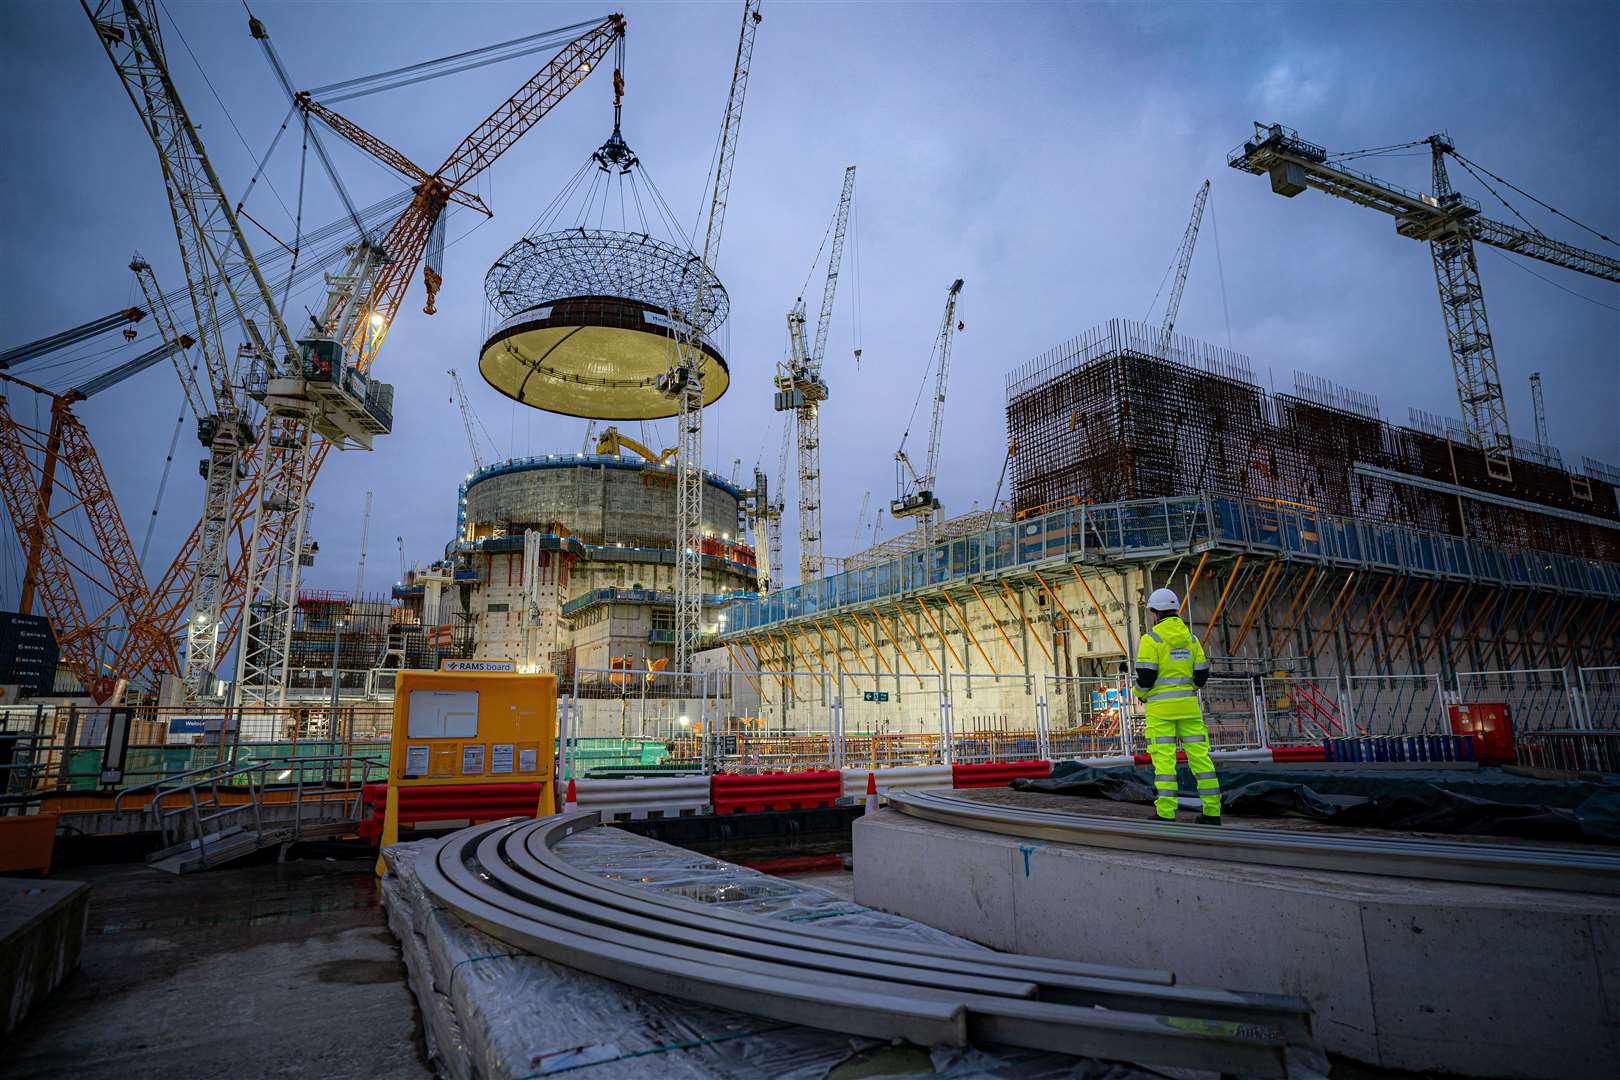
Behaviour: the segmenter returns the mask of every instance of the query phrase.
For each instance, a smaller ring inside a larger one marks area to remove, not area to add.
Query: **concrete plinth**
[[[858,903],[915,919],[995,948],[1093,962],[1169,968],[1184,982],[1303,996],[1315,1010],[1317,1034],[1327,1049],[1377,1066],[1493,1077],[1553,1078],[1610,1075],[1620,1054],[1620,898],[1255,866],[1202,859],[1173,859],[1028,840],[931,823],[885,809],[854,824],[855,899]]]
[[[17,1029],[26,1014],[66,979],[78,965],[85,935],[89,902],[89,886],[81,882],[0,878],[0,1044]]]

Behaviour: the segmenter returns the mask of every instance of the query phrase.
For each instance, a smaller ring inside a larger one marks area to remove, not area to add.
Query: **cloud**
[[[1286,117],[1300,117],[1314,112],[1326,99],[1332,84],[1332,79],[1325,62],[1318,61],[1308,65],[1283,59],[1274,63],[1250,90],[1248,99],[1261,110],[1263,115],[1255,118],[1268,123]]]

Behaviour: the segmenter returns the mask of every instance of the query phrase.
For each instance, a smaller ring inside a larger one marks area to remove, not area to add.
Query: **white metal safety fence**
[[[1592,730],[1603,731],[1620,731],[1620,667],[1590,667],[1578,669],[1578,691],[1585,726]]]
[[[1357,735],[1386,736],[1447,733],[1449,729],[1442,678],[1437,674],[1419,675],[1352,675],[1346,677],[1344,699]]]
[[[839,761],[838,686],[836,675],[821,672],[759,671],[724,670],[709,673],[709,724],[701,733],[709,747],[708,759],[716,771],[752,773],[796,769],[832,769]]]
[[[1254,679],[1245,677],[1212,676],[1206,683],[1199,695],[1210,744],[1214,749],[1231,750],[1258,748],[1264,745],[1264,727]]]
[[[949,681],[949,695],[946,707],[948,758],[952,764],[974,764],[993,761],[1046,760],[1049,752],[1045,701],[1039,692],[1040,682],[1034,676],[982,674],[954,674]]]
[[[948,761],[944,694],[940,676],[933,673],[853,673],[845,671],[838,677],[840,765],[872,768],[934,765]]]
[[[702,734],[710,729],[709,674],[625,668],[578,669],[558,704],[558,776],[571,778],[636,771],[705,771],[708,767]]]
[[[1457,675],[1457,704],[1501,703],[1506,705],[1516,734],[1580,727],[1579,709],[1567,671],[1563,669],[1524,669],[1526,670],[1462,672]]]
[[[1047,738],[1051,760],[1067,760],[1111,756],[1129,752],[1129,732],[1134,701],[1121,679],[1082,678],[1047,675],[1042,678],[1043,698],[1045,702]]]
[[[1258,679],[1266,745],[1284,745],[1320,742],[1325,739],[1346,737],[1363,733],[1355,729],[1346,700],[1344,688],[1336,676],[1313,677],[1289,676],[1266,676]]]

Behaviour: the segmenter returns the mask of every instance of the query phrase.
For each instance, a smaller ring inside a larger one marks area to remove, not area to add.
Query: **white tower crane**
[[[1493,341],[1487,320],[1474,246],[1476,242],[1612,282],[1620,282],[1620,259],[1576,247],[1539,232],[1482,217],[1480,203],[1452,188],[1444,160],[1450,155],[1481,182],[1475,165],[1458,153],[1447,135],[1439,134],[1407,143],[1336,155],[1301,138],[1297,131],[1280,124],[1255,124],[1252,137],[1228,155],[1228,166],[1253,174],[1268,176],[1273,192],[1291,198],[1311,188],[1390,215],[1399,234],[1429,243],[1460,406],[1469,443],[1483,452],[1488,471],[1497,479],[1512,480],[1512,444]],[[1347,158],[1425,146],[1430,147],[1432,193],[1413,192],[1342,165]]]
[[[828,387],[820,377],[853,196],[856,166],[847,166],[840,197],[831,227],[831,242],[822,302],[813,341],[807,349],[805,333],[806,313],[802,295],[787,316],[791,358],[774,380],[777,391],[773,399],[776,410],[794,412],[798,453],[800,583],[819,579],[823,572],[822,533],[821,461],[819,433],[819,407],[828,396]]]
[[[1210,181],[1205,179],[1195,198],[1192,212],[1177,254],[1175,281],[1166,306],[1160,334],[1160,356],[1168,356],[1172,336],[1187,278],[1193,253],[1210,187]]]
[[[702,507],[704,485],[702,443],[703,379],[704,353],[697,347],[698,327],[679,312],[671,312],[675,353],[671,369],[659,379],[662,391],[678,400],[677,437],[677,538],[675,603],[674,670],[690,671],[701,633],[703,516]],[[733,76],[723,119],[706,233],[691,315],[695,320],[704,309],[710,276],[718,257],[757,25],[762,21],[759,0],[745,0]]]
[[[455,398],[463,421],[466,439],[468,443],[475,472],[482,471],[484,463],[475,433],[474,419],[462,379],[456,369],[449,369],[447,373],[452,379]]]
[[[956,301],[964,282],[959,277],[949,288],[942,321],[935,341],[934,354],[936,373],[927,455],[923,470],[919,473],[905,452],[905,435],[896,453],[897,497],[891,504],[891,513],[895,518],[917,517],[926,543],[931,540],[932,528],[942,505],[935,494],[944,408],[948,383],[951,346],[954,332],[962,328],[956,317]]]

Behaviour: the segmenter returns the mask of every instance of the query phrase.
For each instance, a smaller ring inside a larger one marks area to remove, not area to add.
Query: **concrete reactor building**
[[[471,474],[459,492],[457,536],[445,552],[453,565],[455,635],[469,644],[471,659],[513,660],[523,669],[559,672],[605,671],[617,666],[644,669],[672,657],[676,511],[674,466],[626,456],[558,454],[506,461]],[[755,550],[745,542],[744,491],[714,473],[705,473],[702,634],[713,635],[724,629],[724,605],[756,593]]]

